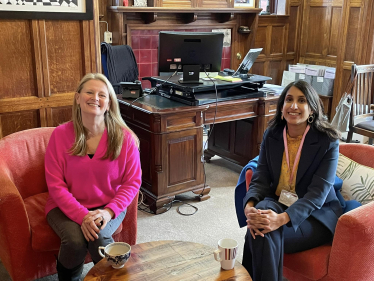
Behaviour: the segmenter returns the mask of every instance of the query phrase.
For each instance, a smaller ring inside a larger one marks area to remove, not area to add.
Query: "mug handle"
[[[215,260],[219,262],[222,261],[222,257],[221,259],[220,254],[221,250],[216,250],[212,253],[214,253],[214,256]]]
[[[100,255],[101,256],[104,258],[105,258],[105,255],[103,255],[102,251],[100,251],[105,249],[105,247],[101,246],[98,247],[98,252]]]

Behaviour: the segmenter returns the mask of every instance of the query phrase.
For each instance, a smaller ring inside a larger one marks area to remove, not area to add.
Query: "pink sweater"
[[[70,122],[59,126],[52,133],[46,152],[45,159],[45,167],[46,179],[49,191],[49,197],[46,204],[45,211],[46,214],[55,207],[59,207],[70,219],[81,225],[84,217],[88,212],[88,209],[104,206],[110,208],[114,213],[116,217],[129,206],[139,190],[141,183],[141,170],[139,153],[138,149],[129,133],[125,133],[124,140],[121,153],[118,158],[112,161],[109,159],[102,160],[101,157],[105,155],[108,135],[106,129],[104,132],[93,158],[91,159],[87,155],[83,157],[79,156],[72,156],[68,152],[74,142],[75,138],[73,123]]]

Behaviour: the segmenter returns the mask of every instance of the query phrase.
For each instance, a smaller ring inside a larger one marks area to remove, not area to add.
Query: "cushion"
[[[331,245],[327,244],[315,248],[297,253],[289,254],[284,254],[284,267],[285,267],[311,280],[319,280],[323,277],[327,275],[330,255],[331,249]]]
[[[366,204],[374,200],[374,169],[360,164],[341,154],[340,153],[339,157],[337,170],[336,175],[343,180],[343,183],[341,193],[345,200],[356,200],[362,204]]]
[[[355,125],[355,127],[361,128],[364,129],[371,131],[374,131],[374,120],[370,120],[372,121],[367,121],[361,122]]]
[[[24,200],[26,209],[30,224],[31,229],[32,245],[33,250],[38,251],[44,251],[59,250],[61,241],[59,237],[49,225],[46,219],[45,212],[45,207],[48,196],[49,196],[49,192],[45,192],[29,197]]]

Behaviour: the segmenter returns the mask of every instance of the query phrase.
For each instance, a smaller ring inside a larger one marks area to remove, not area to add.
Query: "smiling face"
[[[302,91],[297,88],[292,86],[288,91],[285,97],[284,103],[282,108],[283,118],[287,121],[288,127],[293,126],[301,127],[305,128],[307,124],[307,120],[310,114],[313,113],[309,105],[305,96]]]
[[[106,111],[109,110],[110,105],[110,101],[108,89],[105,83],[99,80],[92,79],[86,82],[81,89],[80,93],[76,93],[76,101],[79,105],[81,109],[82,116],[87,116],[103,117]]]

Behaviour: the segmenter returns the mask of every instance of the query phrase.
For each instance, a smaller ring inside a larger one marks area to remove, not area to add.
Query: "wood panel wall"
[[[257,48],[261,47],[264,49],[256,61],[251,71],[250,72],[272,77],[271,83],[280,85],[282,80],[283,71],[287,69],[289,64],[294,64],[299,62],[300,52],[300,38],[302,22],[303,8],[303,0],[293,0],[291,1],[287,1],[284,11],[287,15],[283,15],[259,16],[259,22],[255,42],[253,47]]]
[[[263,50],[257,59],[251,70],[251,73],[261,74],[267,76],[272,77],[272,81],[268,83],[277,84],[281,84],[283,70],[285,69],[289,63],[294,63],[296,58],[296,49],[292,41],[296,39],[289,36],[290,32],[290,17],[286,16],[260,16],[257,32],[253,48],[263,48]]]
[[[272,77],[275,84],[281,84],[282,71],[287,69],[290,63],[301,63],[331,66],[337,69],[330,116],[335,115],[335,109],[344,91],[345,86],[349,79],[352,64],[369,64],[374,63],[374,1],[370,0],[291,0],[288,7],[289,15],[284,17],[276,16],[260,16],[257,34],[255,41],[255,47],[263,47],[264,50],[254,65],[252,72]]]
[[[0,73],[0,138],[15,132],[36,127],[55,126],[66,121],[70,120],[72,100],[78,83],[84,74],[91,72],[96,72],[100,71],[98,56],[98,40],[95,36],[97,28],[95,21],[30,20],[14,20],[0,19]],[[98,10],[96,1],[94,1],[95,18],[98,18]]]
[[[345,88],[350,76],[352,64],[374,64],[374,39],[374,1],[370,0],[345,0],[342,9],[342,16],[341,27],[338,33],[337,69],[332,107],[332,114],[335,114],[335,109],[339,102],[341,97],[344,93]]]

